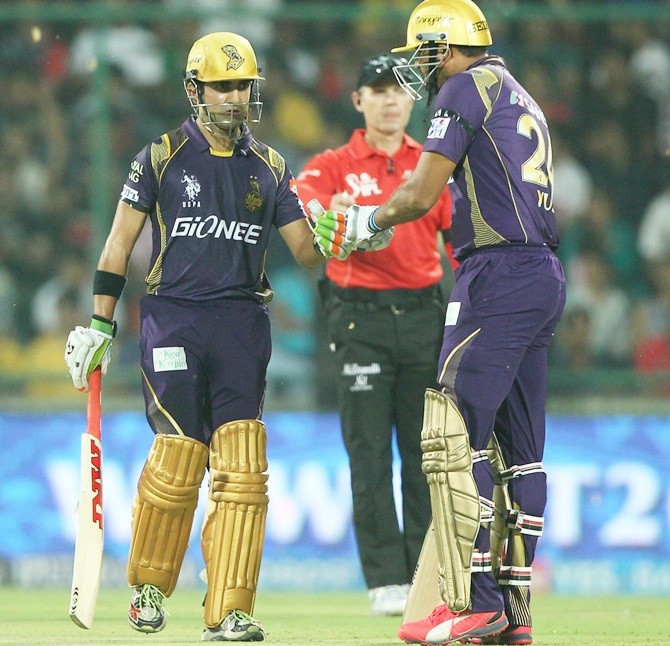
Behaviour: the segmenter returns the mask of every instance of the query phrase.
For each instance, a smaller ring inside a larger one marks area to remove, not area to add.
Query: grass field
[[[133,632],[127,625],[126,613],[129,597],[128,591],[103,589],[100,594],[93,629],[86,631],[75,626],[68,618],[69,590],[48,590],[0,588],[0,645],[21,644],[41,645],[110,644],[142,644],[146,646],[175,646],[199,643],[202,626],[202,593],[194,590],[176,591],[166,606],[170,614],[166,629],[159,634],[147,636]],[[534,599],[534,644],[538,646],[561,646],[576,644],[591,646],[629,646],[643,644],[650,646],[670,646],[670,598],[574,598],[537,595]],[[296,646],[321,644],[329,646],[401,646],[396,634],[398,618],[371,618],[365,592],[342,594],[260,594],[254,614],[266,625],[268,646]]]

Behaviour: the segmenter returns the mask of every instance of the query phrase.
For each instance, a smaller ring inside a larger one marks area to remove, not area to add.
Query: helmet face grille
[[[253,132],[261,119],[263,104],[260,100],[259,81],[254,81],[252,85],[250,101],[242,103],[206,103],[203,99],[202,90],[197,84],[195,80],[186,78],[184,82],[184,87],[191,106],[194,113],[202,125],[214,135],[220,135],[227,139],[237,141],[244,133],[244,129],[240,126],[246,125],[249,132]]]
[[[432,43],[435,41],[427,41],[416,49],[407,64],[395,67],[394,72],[399,84],[415,101],[423,98],[422,89],[427,86],[430,80],[436,73],[437,68],[448,51],[448,42],[439,44],[446,44],[441,54],[438,47]]]

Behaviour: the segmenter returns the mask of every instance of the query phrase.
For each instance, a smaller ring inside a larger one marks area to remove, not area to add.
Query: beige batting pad
[[[474,542],[479,529],[480,515],[480,502],[477,488],[472,472],[472,459],[468,435],[462,415],[453,402],[442,393],[429,388],[425,395],[424,416],[421,445],[423,453],[422,468],[428,479],[439,564],[439,574],[442,597],[451,611],[460,612],[468,608],[470,604],[471,566]]]
[[[208,448],[200,442],[184,436],[157,434],[139,480],[132,513],[132,533],[127,572],[128,583],[132,586],[143,584],[152,584],[158,587],[168,596],[174,591],[186,550],[198,499],[198,493],[204,474],[208,458]]]
[[[205,603],[205,624],[210,627],[218,626],[229,611],[236,609],[252,614],[262,557],[268,501],[267,482],[266,432],[264,423],[257,420],[240,420],[223,425],[214,432],[210,449],[210,489],[208,506],[202,532],[202,550],[207,569],[208,587]]]

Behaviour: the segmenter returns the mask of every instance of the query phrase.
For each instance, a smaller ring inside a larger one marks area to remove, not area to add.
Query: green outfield
[[[127,625],[126,612],[129,596],[127,590],[101,590],[94,626],[88,631],[77,628],[68,617],[69,590],[49,590],[0,588],[0,645],[19,644],[43,645],[104,644],[142,644],[146,646],[186,645],[198,643],[201,631],[202,593],[192,590],[175,592],[167,606],[170,615],[166,629],[157,635],[147,636],[134,633]],[[650,646],[670,646],[670,598],[574,598],[537,595],[534,600],[535,642],[536,646],[562,646],[570,644],[621,646],[644,644]],[[255,614],[266,626],[268,646],[293,646],[321,644],[331,646],[388,646],[403,644],[396,638],[397,618],[371,618],[365,592],[344,594],[266,594],[259,597]]]

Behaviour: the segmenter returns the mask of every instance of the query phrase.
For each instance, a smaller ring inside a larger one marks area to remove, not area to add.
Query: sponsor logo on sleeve
[[[121,194],[121,198],[135,203],[139,201],[139,195],[138,191],[130,187],[126,184],[124,184]]]
[[[439,116],[432,118],[430,128],[427,135],[427,139],[443,139],[445,135],[451,119],[450,117]]]

